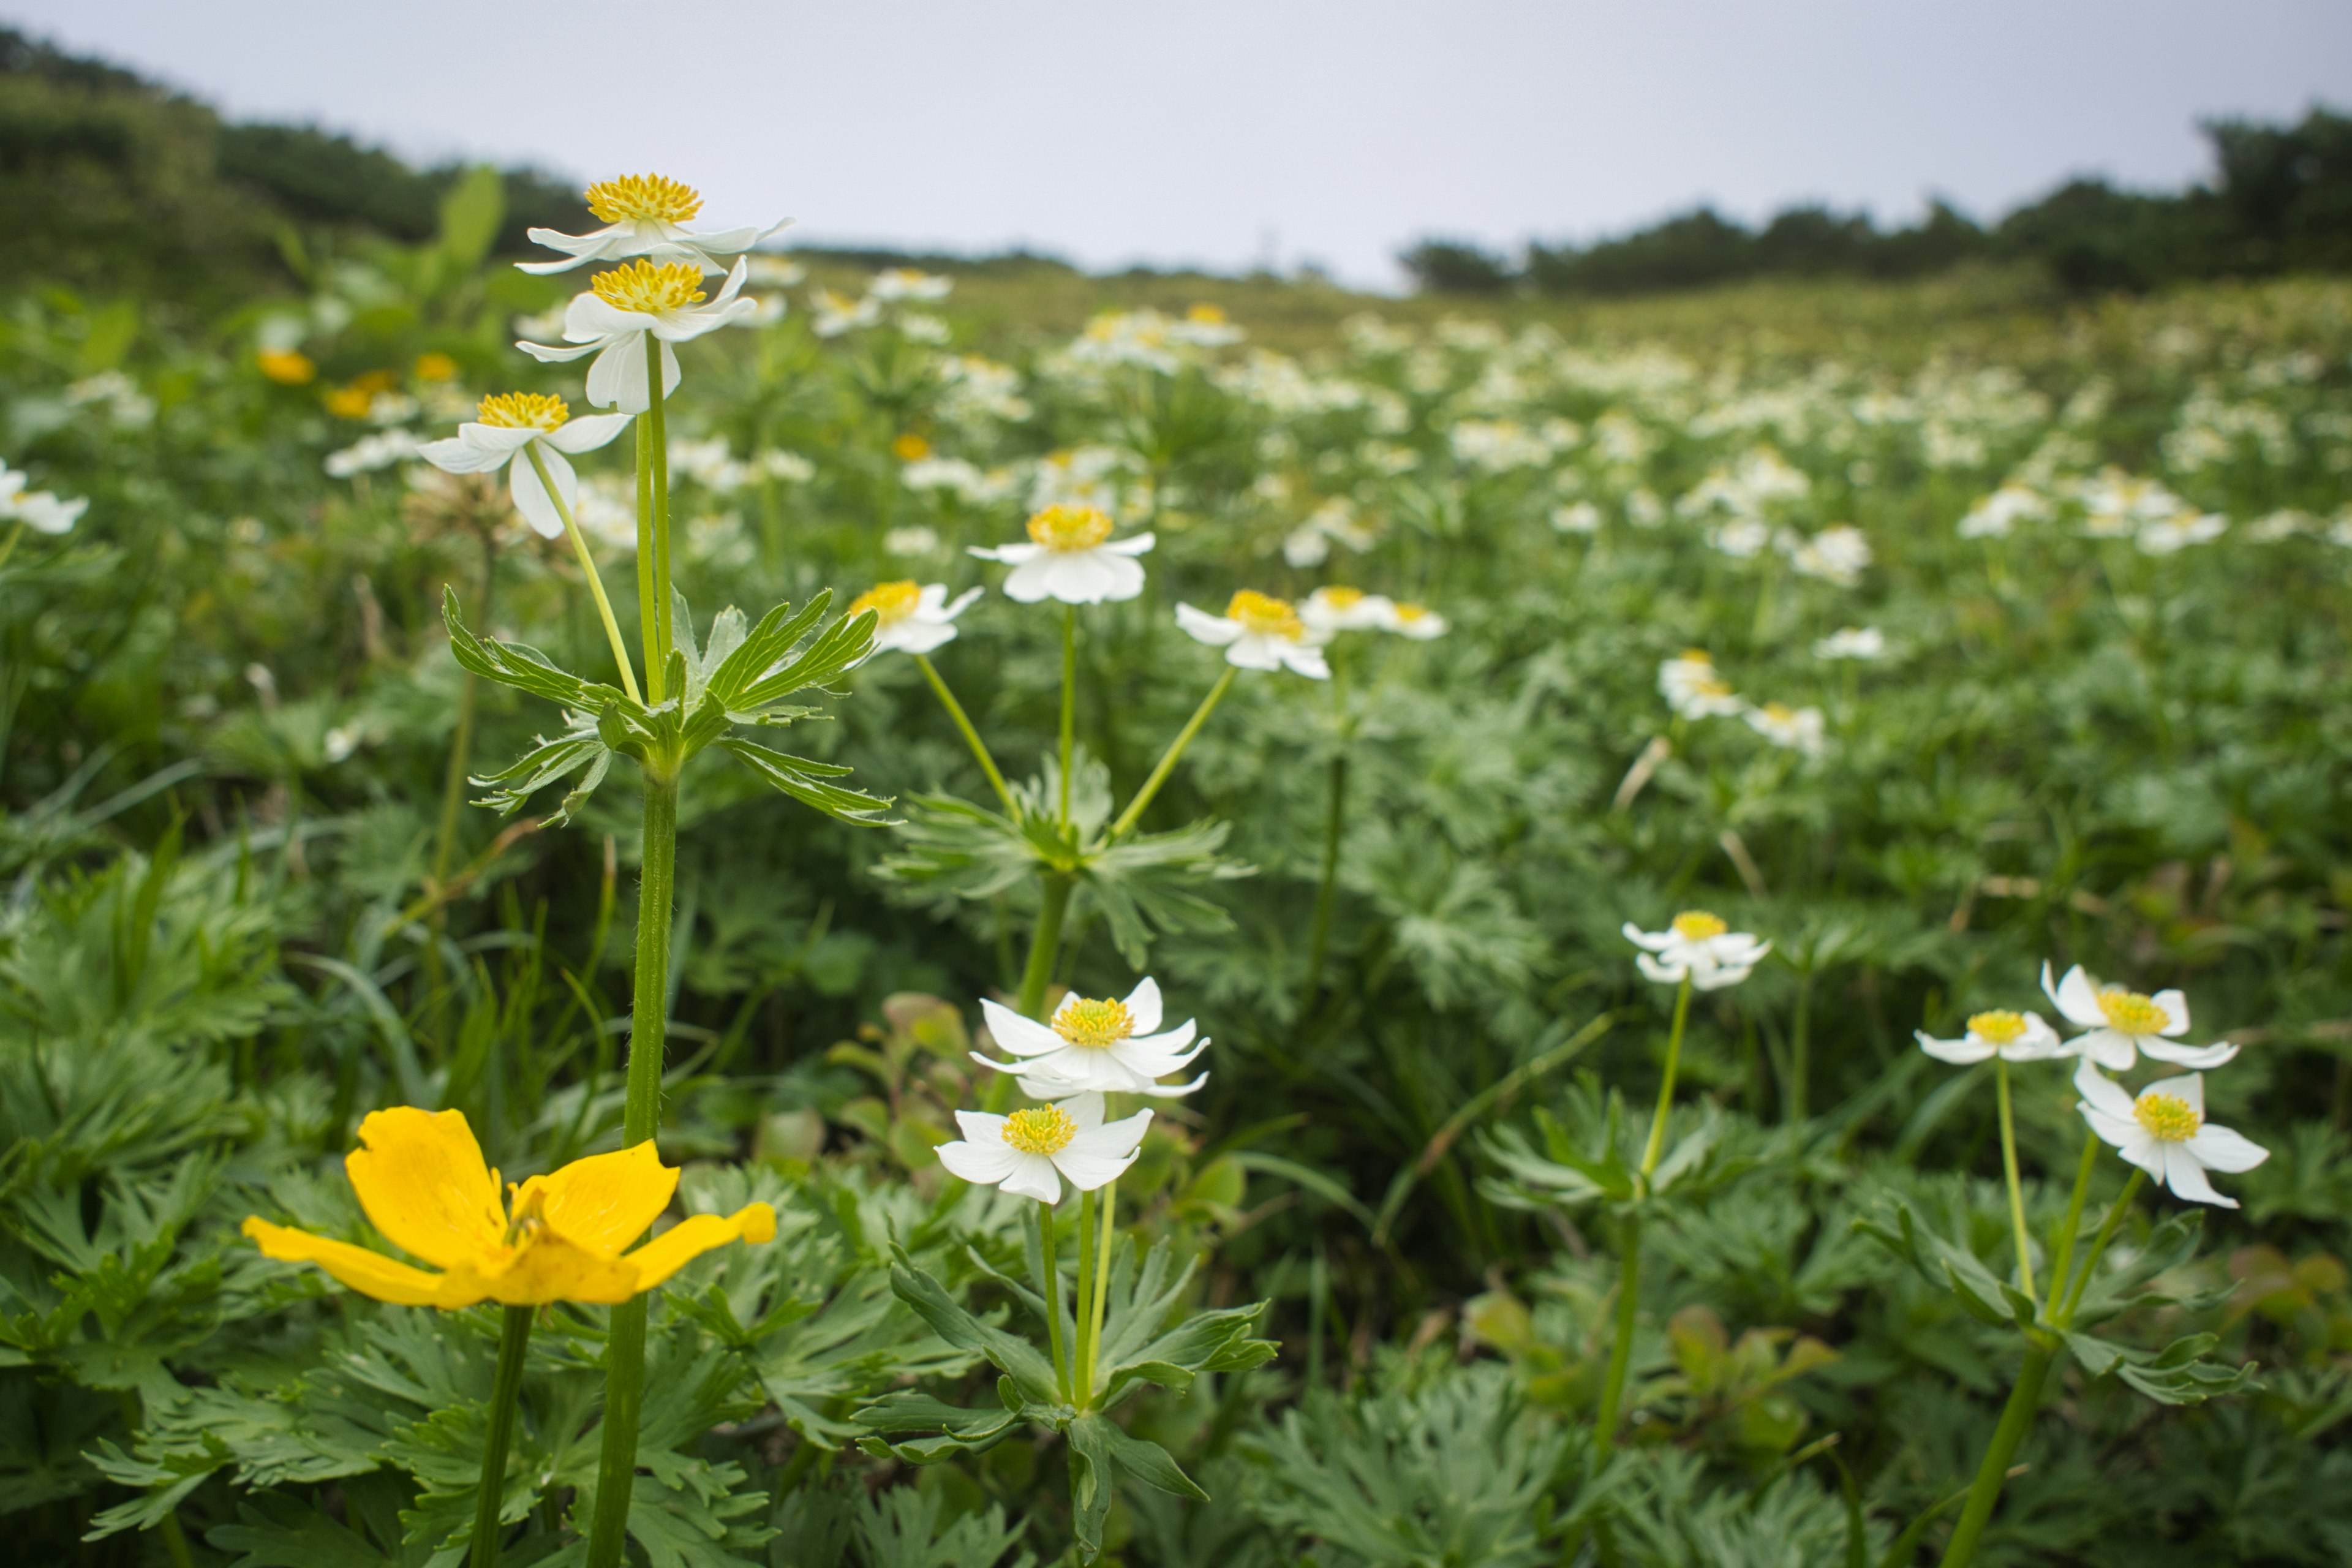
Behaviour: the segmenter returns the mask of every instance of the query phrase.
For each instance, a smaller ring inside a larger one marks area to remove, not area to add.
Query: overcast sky
[[[2297,117],[2312,102],[2352,106],[2352,5],[2341,0],[1971,0],[1966,5],[1851,0],[1633,0],[1621,4],[1286,0],[1051,3],[1047,0],[680,5],[657,0],[0,0],[0,14],[26,31],[157,76],[236,117],[313,121],[427,162],[457,156],[532,163],[577,178],[658,170],[703,188],[715,224],[794,216],[801,238],[980,251],[1022,243],[1087,264],[1324,265],[1354,283],[1393,284],[1395,251],[1416,236],[1439,233],[1510,247],[1529,236],[1588,239],[1706,201],[1749,220],[1803,199],[1907,219],[1935,193],[1986,217],[2084,171],[2138,186],[2176,187],[2207,170],[2200,116]]]

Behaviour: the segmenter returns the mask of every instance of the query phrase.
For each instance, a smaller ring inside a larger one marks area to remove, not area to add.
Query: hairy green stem
[[[1132,828],[1234,679],[1236,668],[1230,664],[1166,751],[1141,788],[1111,827],[1107,838],[1116,841]]]
[[[0,566],[5,566],[13,554],[26,531],[26,524],[20,519],[10,531],[5,542],[0,542]]]
[[[1089,1245],[1095,1227],[1097,1203],[1096,1192],[1089,1190],[1081,1194],[1077,1237],[1078,1260],[1076,1335],[1072,1382],[1072,1403],[1082,1411],[1092,1404],[1094,1345],[1090,1332],[1091,1307],[1097,1275],[1095,1248]]]
[[[1066,1402],[1071,1399],[1071,1378],[1060,1313],[1060,1294],[1055,1235],[1055,1204],[1041,1202],[1040,1220],[1044,1295],[1050,1348],[1057,1387]]]
[[[535,1307],[511,1305],[504,1310],[497,1370],[483,1455],[470,1555],[471,1568],[495,1568],[501,1553],[503,1529],[501,1517],[505,1475]]]
[[[2063,1302],[2053,1321],[2061,1330],[2070,1327],[2082,1298],[2099,1263],[2146,1178],[2146,1172],[2135,1167],[2118,1196],[2111,1205],[2078,1274],[2074,1278]]]
[[[1049,872],[1044,878],[1040,910],[1017,1000],[1017,1009],[1024,1016],[1043,1021],[1043,1007],[1076,879],[1069,873]]]
[[[555,507],[580,564],[608,638],[625,691],[633,700],[643,701],[624,639],[592,554],[572,510],[553,483],[536,440],[525,448],[542,485]]]
[[[1063,639],[1062,684],[1058,742],[1059,780],[1058,821],[1066,829],[1069,824],[1075,733],[1076,662],[1076,605],[1066,605]]]
[[[1791,1030],[1787,1092],[1783,1109],[1785,1122],[1801,1122],[1808,1119],[1810,1105],[1809,1081],[1810,1028],[1811,1001],[1814,976],[1809,968],[1800,978]]]
[[[1971,1561],[2000,1495],[2012,1458],[2037,1412],[2042,1387],[2058,1351],[2056,1343],[2031,1343],[1994,1435],[1985,1453],[1957,1525],[1941,1560],[1942,1568],[1962,1568]]]
[[[1641,1220],[1638,1214],[1628,1210],[1621,1223],[1621,1258],[1613,1337],[1596,1421],[1594,1449],[1596,1458],[1604,1462],[1613,1451],[1635,1330],[1641,1248]]]
[[[667,584],[656,589],[657,550],[655,542],[652,447],[655,433],[650,421],[641,416],[635,423],[636,517],[636,568],[641,644],[646,666],[646,692],[650,700],[659,702],[665,678],[666,660],[664,645],[658,640],[659,624],[656,608],[657,599],[667,598]]]
[[[1301,997],[1302,1012],[1318,994],[1328,956],[1330,930],[1336,901],[1336,876],[1342,836],[1349,758],[1343,751],[1334,756],[1330,764],[1322,863],[1314,915],[1307,977]]]
[[[1640,1172],[1644,1183],[1654,1171],[1662,1156],[1693,985],[1686,974],[1678,989],[1660,1092]]]
[[[1994,1059],[2003,1166],[2021,1289],[2030,1301],[2038,1301],[2031,1257],[2031,1242],[2021,1193],[2013,1125],[2011,1089],[2006,1059],[1996,1054]]]
[[[648,655],[648,682],[656,703],[665,700],[666,668],[674,642],[671,597],[673,579],[666,428],[666,400],[662,372],[662,344],[648,333],[646,343],[648,385],[648,409],[639,423],[650,431],[646,447],[652,461],[652,539],[656,555],[654,575],[656,600],[654,621],[656,646]]]
[[[1097,1204],[1100,1213],[1099,1237],[1094,1280],[1084,1384],[1090,1400],[1095,1384],[1107,1311],[1107,1304],[1116,1231],[1116,1177],[1101,1188]],[[1080,1245],[1087,1245],[1082,1235]]]
[[[2063,1294],[2068,1282],[2069,1270],[2100,1142],[2095,1131],[2086,1131],[2076,1180],[2063,1225],[2054,1239],[2049,1275],[2053,1296]]]
[[[999,767],[965,711],[926,654],[914,654],[917,665],[952,719],[1009,816],[1018,817],[1020,814]]]

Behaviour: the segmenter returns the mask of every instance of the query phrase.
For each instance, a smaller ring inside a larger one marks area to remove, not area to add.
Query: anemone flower
[[[1181,628],[1199,642],[1225,648],[1226,662],[1237,668],[1264,670],[1288,669],[1314,679],[1328,679],[1329,670],[1319,645],[1323,638],[1310,629],[1289,602],[1249,589],[1234,594],[1223,616],[1213,616],[1188,604],[1179,604],[1174,614]]]
[[[1956,1039],[1939,1039],[1918,1030],[1914,1034],[1922,1050],[1932,1057],[1955,1065],[1971,1065],[1997,1057],[2011,1062],[2040,1060],[2068,1054],[2056,1031],[2036,1013],[1996,1010],[1972,1015],[1967,1021],[1963,1037]]]
[[[1013,566],[1003,587],[1008,598],[1030,604],[1050,597],[1073,605],[1137,598],[1144,584],[1144,569],[1134,558],[1151,550],[1156,539],[1149,532],[1117,541],[1109,539],[1114,525],[1108,515],[1097,508],[1055,504],[1034,514],[1025,525],[1030,542],[970,549],[971,555]]]
[[[1099,1093],[1080,1093],[1058,1103],[1017,1110],[1006,1115],[961,1110],[954,1112],[964,1139],[940,1145],[936,1152],[943,1167],[965,1181],[991,1185],[1050,1205],[1059,1201],[1063,1178],[1082,1193],[1097,1189],[1118,1177],[1133,1162],[1152,1114],[1148,1108],[1118,1121],[1104,1123],[1104,1100]]]
[[[562,260],[517,264],[527,274],[559,273],[588,263],[643,257],[660,262],[690,264],[704,273],[723,273],[728,268],[719,258],[738,256],[789,225],[789,218],[762,228],[752,226],[700,235],[682,226],[699,212],[703,200],[696,190],[659,174],[625,176],[590,185],[583,195],[590,211],[608,226],[583,236],[569,236],[549,228],[530,228],[527,236],[531,242],[565,253]]]
[[[877,614],[876,650],[927,654],[957,637],[956,618],[982,595],[982,590],[975,587],[950,601],[945,584],[920,586],[911,579],[880,584],[851,602],[847,613],[852,617],[870,609]]]
[[[1001,1072],[1018,1073],[1024,1092],[1047,1100],[1079,1091],[1109,1091],[1170,1099],[1192,1093],[1206,1081],[1206,1072],[1182,1086],[1161,1085],[1158,1080],[1188,1066],[1207,1047],[1206,1039],[1192,1045],[1196,1030],[1193,1019],[1161,1033],[1162,1000],[1156,981],[1147,975],[1124,1000],[1066,997],[1046,1024],[1039,1024],[989,999],[981,1004],[988,1027],[997,1045],[1018,1059],[1009,1065],[973,1052],[974,1060]]]
[[[705,303],[699,266],[689,262],[656,262],[641,258],[592,278],[591,291],[576,296],[566,310],[562,335],[568,346],[561,347],[521,342],[516,346],[543,363],[567,362],[595,353],[586,382],[590,404],[630,414],[644,413],[650,407],[646,354],[648,338],[660,342],[664,395],[675,391],[681,374],[672,345],[753,316],[760,309],[756,300],[738,297],[746,277],[746,264],[739,258],[718,295]]]
[[[1646,977],[1663,984],[1679,984],[1686,979],[1699,991],[1721,989],[1743,982],[1771,947],[1750,933],[1730,931],[1726,921],[1708,912],[1693,910],[1677,914],[1664,931],[1643,932],[1629,921],[1622,928],[1622,935],[1644,951],[1636,956],[1637,966]]]
[[[2225,1042],[2200,1047],[2176,1043],[2175,1037],[2188,1033],[2190,1019],[2184,994],[2174,988],[2148,995],[2114,985],[2099,986],[2078,963],[2054,986],[2046,961],[2041,973],[2042,987],[2067,1020],[2088,1032],[2068,1042],[2066,1048],[2116,1072],[2132,1068],[2139,1052],[2158,1060],[2202,1070],[2224,1065],[2238,1054],[2238,1047]]]
[[[572,419],[563,399],[552,395],[515,392],[481,398],[477,421],[461,424],[457,437],[424,445],[416,454],[442,470],[452,473],[492,472],[511,462],[509,490],[516,510],[537,532],[551,540],[563,535],[562,514],[541,480],[527,451],[535,442],[564,509],[576,514],[579,482],[565,456],[600,448],[630,423],[631,415],[616,413]]]
[[[2103,1076],[2086,1058],[2076,1072],[2075,1084],[2083,1098],[2078,1107],[2096,1136],[2116,1148],[2124,1159],[2152,1175],[2179,1197],[2232,1209],[2241,1205],[2212,1188],[2206,1172],[2240,1173],[2267,1160],[2269,1152],[2233,1131],[2205,1121],[2200,1074],[2193,1073],[2148,1084],[2135,1096]]]

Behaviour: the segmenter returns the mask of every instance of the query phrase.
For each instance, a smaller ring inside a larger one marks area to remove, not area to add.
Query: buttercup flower
[[[269,1258],[317,1264],[341,1283],[379,1300],[453,1310],[489,1300],[514,1307],[568,1300],[615,1304],[658,1285],[696,1256],[739,1238],[763,1244],[775,1235],[772,1206],[755,1202],[730,1216],[689,1216],[631,1253],[621,1250],[644,1233],[669,1205],[679,1173],[660,1163],[652,1142],[577,1161],[511,1189],[512,1204],[502,1203],[498,1173],[488,1169],[462,1112],[403,1107],[372,1112],[359,1128],[362,1148],[346,1156],[346,1173],[370,1220],[393,1244],[444,1271],[436,1274],[362,1247],[248,1217],[242,1229]]]
[[[690,187],[656,174],[625,176],[590,185],[583,195],[590,211],[608,226],[583,236],[567,236],[552,229],[530,228],[527,236],[532,242],[564,253],[564,260],[517,264],[525,273],[553,274],[588,263],[643,257],[660,262],[689,265],[705,273],[723,273],[728,268],[716,258],[736,257],[789,225],[787,218],[762,229],[754,226],[699,235],[682,226],[700,211],[702,197]]]
[[[1746,979],[1759,962],[1770,951],[1770,944],[1748,933],[1729,931],[1727,922],[1709,912],[1692,910],[1678,914],[1664,931],[1643,932],[1629,921],[1622,926],[1622,935],[1645,951],[1636,955],[1636,964],[1643,975],[1658,983],[1678,984],[1686,978],[1700,991],[1727,988]]]
[[[1208,1046],[1205,1038],[1195,1045],[1193,1019],[1160,1034],[1163,1003],[1155,980],[1146,976],[1123,1001],[1066,996],[1047,1024],[1038,1024],[989,999],[982,1002],[983,1016],[995,1043],[1020,1060],[1008,1065],[972,1052],[973,1059],[998,1071],[1019,1073],[1022,1090],[1034,1098],[1056,1098],[1085,1090],[1130,1093],[1169,1099],[1192,1093],[1206,1081],[1206,1072],[1182,1086],[1162,1085],[1156,1080],[1188,1067]]]
[[[1918,1030],[1914,1035],[1924,1052],[1938,1059],[1959,1065],[1972,1065],[1998,1055],[2004,1060],[2017,1062],[2039,1060],[2067,1054],[2055,1030],[2036,1013],[1997,1010],[1971,1015],[1960,1039],[1938,1039]]]
[[[2239,1047],[2227,1042],[2197,1048],[2175,1042],[2175,1037],[2187,1034],[2190,1023],[2184,993],[2173,988],[2148,996],[2116,986],[2096,986],[2079,963],[2069,970],[2063,980],[2053,986],[2046,961],[2040,975],[2042,986],[2067,1020],[2089,1031],[2068,1042],[2065,1048],[2113,1071],[2129,1070],[2140,1051],[2156,1059],[2200,1069],[2221,1067],[2237,1056]]]
[[[1309,631],[1327,637],[1340,631],[1386,629],[1392,622],[1394,606],[1388,598],[1347,586],[1318,586],[1298,607],[1298,616]]]
[[[1738,715],[1746,706],[1717,671],[1709,655],[1702,649],[1692,649],[1660,663],[1657,686],[1676,716],[1686,720]]]
[[[1181,627],[1199,642],[1225,648],[1227,662],[1238,668],[1266,670],[1287,668],[1314,679],[1328,679],[1329,669],[1318,645],[1324,638],[1312,632],[1289,603],[1249,589],[1234,594],[1224,617],[1212,616],[1188,604],[1179,604],[1174,614]]]
[[[944,584],[919,586],[912,579],[881,584],[852,601],[846,613],[853,617],[869,609],[877,613],[876,649],[926,654],[957,637],[954,621],[983,591],[975,587],[949,602]]]
[[[1432,640],[1444,634],[1450,625],[1443,616],[1417,604],[1401,601],[1392,605],[1390,629],[1412,640]]]
[[[1807,756],[1819,756],[1824,746],[1824,720],[1817,707],[1792,709],[1777,701],[1746,710],[1743,716],[1746,722],[1774,745],[1801,752]]]
[[[478,421],[461,424],[458,436],[416,447],[416,454],[446,473],[492,472],[511,462],[509,489],[516,510],[537,532],[551,540],[563,533],[562,516],[525,450],[536,442],[543,448],[541,454],[564,507],[576,514],[580,483],[565,455],[603,447],[628,425],[632,416],[619,413],[572,419],[565,401],[554,395],[519,393],[486,396],[479,402]]]
[[[2200,1074],[2194,1073],[2153,1082],[2134,1096],[2101,1075],[2086,1058],[2076,1072],[2075,1084],[2084,1100],[2077,1106],[2098,1138],[2116,1147],[2124,1159],[2149,1173],[2179,1197],[2232,1209],[2241,1205],[2212,1188],[2206,1172],[2241,1173],[2263,1163],[2270,1152],[2231,1130],[2209,1123],[2204,1119]]]
[[[1827,659],[1874,660],[1883,657],[1885,651],[1885,638],[1877,627],[1845,627],[1816,642],[1813,650],[1817,658]]]
[[[26,476],[0,463],[0,522],[20,523],[42,534],[59,535],[70,531],[89,505],[87,498],[63,500],[49,491],[26,491]]]
[[[938,1147],[941,1165],[965,1181],[988,1184],[1050,1205],[1059,1201],[1063,1177],[1082,1193],[1103,1187],[1132,1164],[1152,1113],[1148,1108],[1116,1122],[1103,1123],[1103,1096],[1087,1092],[1054,1104],[998,1115],[961,1110],[954,1113],[965,1138]]]
[[[1152,549],[1155,540],[1150,532],[1111,541],[1111,518],[1097,508],[1055,504],[1035,513],[1026,523],[1030,542],[969,549],[972,555],[1013,566],[1003,587],[1008,597],[1026,604],[1050,597],[1071,605],[1124,601],[1140,595],[1144,580],[1143,568],[1133,558]]]
[[[597,407],[616,406],[624,413],[644,413],[649,406],[646,354],[648,337],[659,341],[665,396],[675,390],[681,375],[672,345],[751,317],[759,308],[754,300],[737,298],[746,277],[746,265],[740,258],[716,298],[704,304],[700,268],[692,262],[656,262],[641,258],[591,279],[591,291],[576,296],[566,310],[562,335],[570,346],[562,348],[523,342],[516,346],[543,363],[566,362],[596,353],[587,378],[587,399]]]

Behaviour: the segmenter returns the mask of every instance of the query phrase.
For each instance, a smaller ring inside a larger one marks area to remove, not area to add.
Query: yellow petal
[[[535,1196],[539,1213],[551,1230],[589,1251],[615,1255],[646,1232],[669,1203],[679,1178],[679,1171],[661,1165],[653,1141],[648,1140],[625,1150],[575,1161],[545,1176],[527,1182],[517,1194],[516,1213],[528,1213]]]
[[[638,1292],[637,1271],[628,1260],[581,1247],[550,1229],[543,1229],[513,1252],[502,1268],[482,1273],[476,1281],[484,1296],[509,1306],[541,1305],[559,1300],[609,1304],[626,1300]]]
[[[775,1234],[774,1212],[769,1204],[752,1203],[731,1216],[698,1215],[689,1217],[620,1260],[635,1266],[638,1290],[649,1289],[667,1279],[693,1258],[738,1238],[755,1243],[768,1243]]]
[[[446,1277],[428,1273],[361,1247],[248,1217],[242,1230],[269,1258],[285,1261],[315,1263],[343,1285],[378,1300],[404,1305],[463,1305],[441,1300]]]
[[[507,1222],[498,1185],[462,1113],[454,1110],[433,1113],[408,1106],[373,1112],[362,1121],[358,1135],[365,1147],[346,1156],[347,1173],[372,1223],[396,1246],[431,1263],[452,1269],[473,1262],[502,1247]]]

